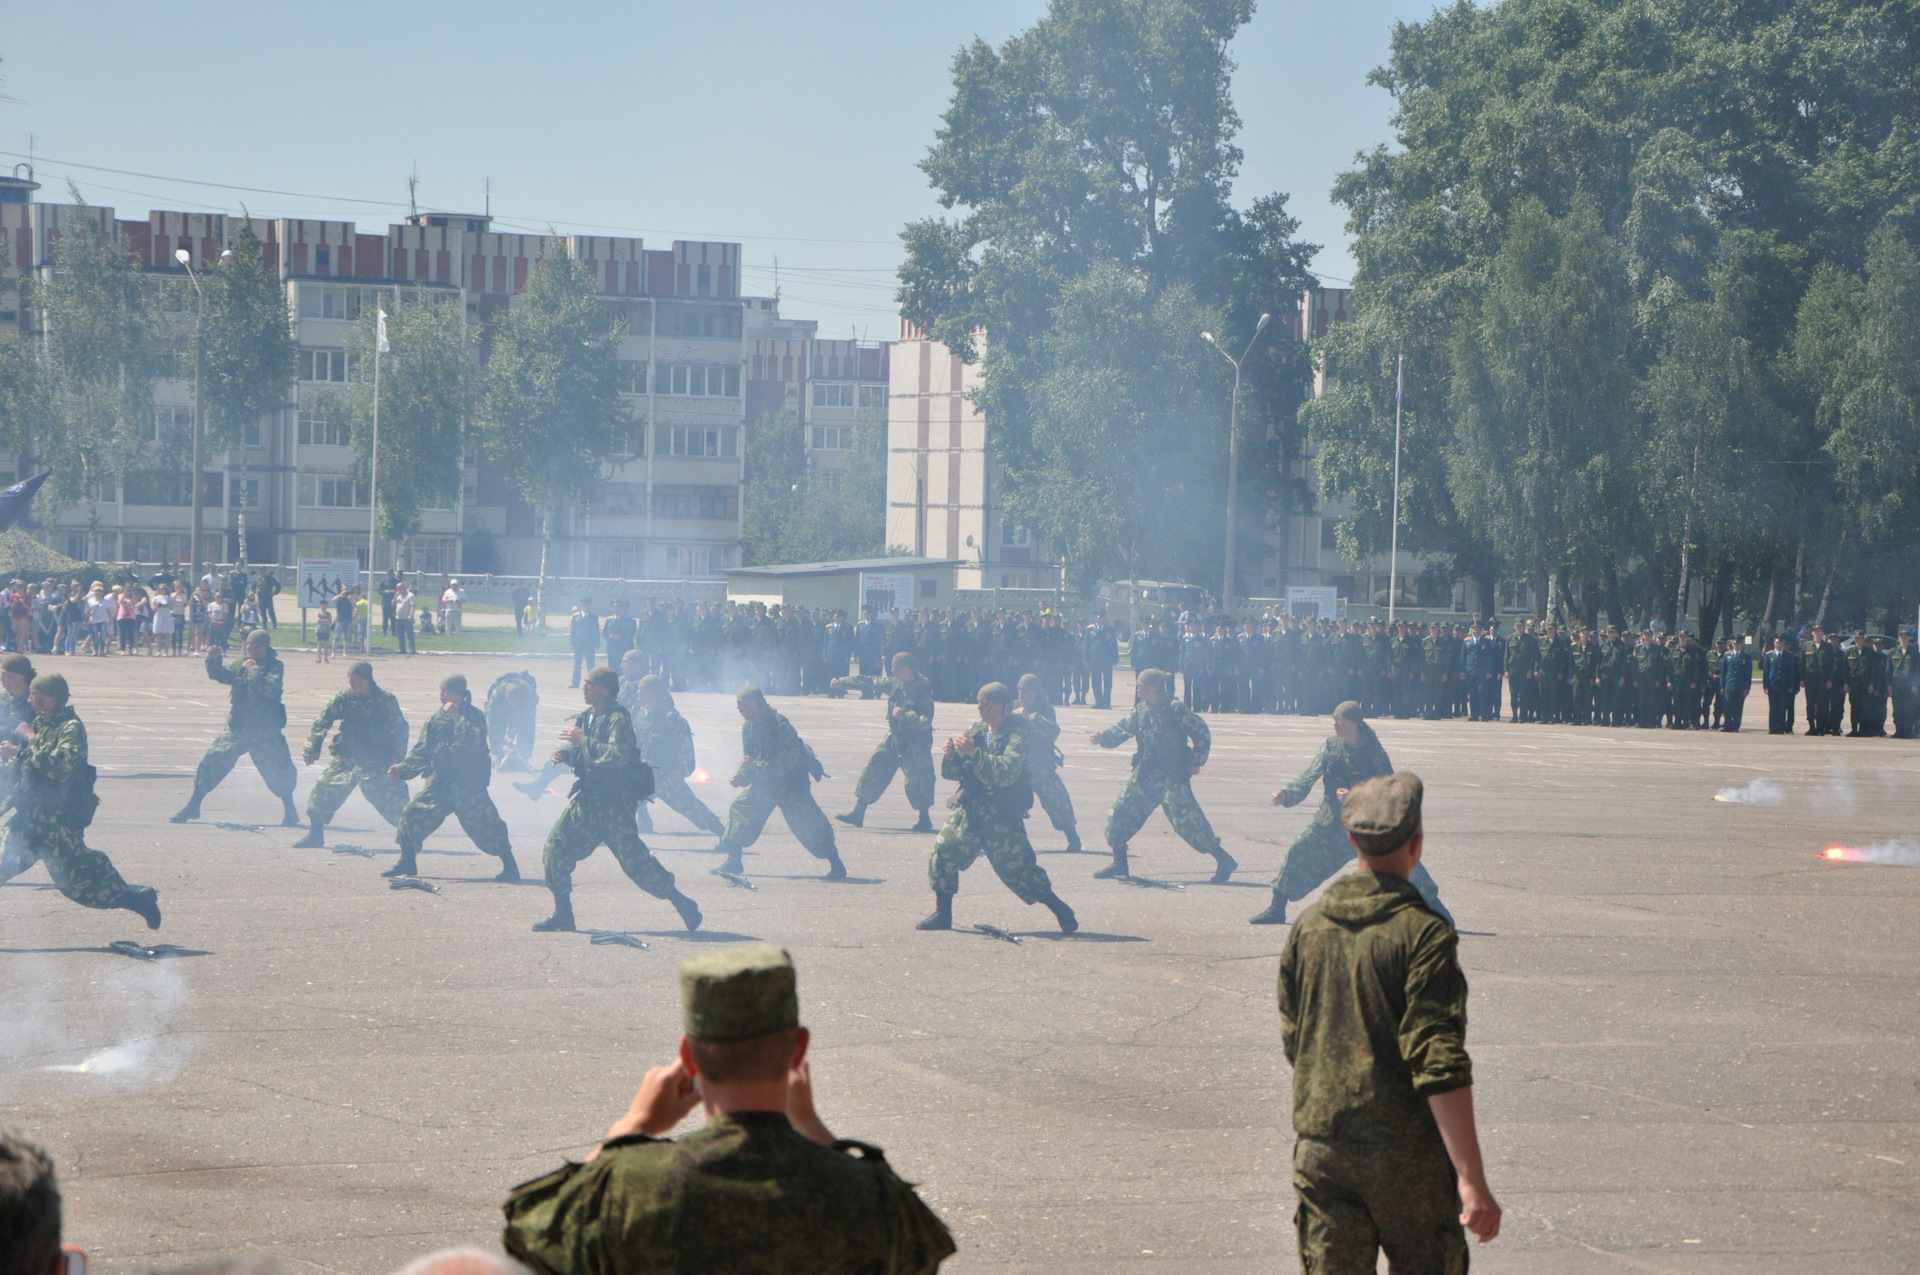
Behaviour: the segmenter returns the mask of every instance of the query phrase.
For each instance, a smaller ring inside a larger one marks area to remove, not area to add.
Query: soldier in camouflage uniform
[[[424,775],[428,783],[403,808],[395,831],[401,859],[383,876],[411,876],[417,871],[416,857],[425,839],[452,815],[480,850],[504,861],[495,881],[510,882],[520,879],[506,826],[487,792],[491,769],[486,716],[473,705],[465,677],[452,674],[440,683],[441,710],[429,717],[407,757],[387,769],[387,777],[397,784]]]
[[[248,635],[240,659],[224,664],[217,649],[207,652],[206,671],[210,679],[230,686],[230,709],[227,724],[200,761],[190,801],[169,820],[180,824],[200,817],[202,799],[231,772],[242,754],[250,756],[267,787],[283,801],[283,826],[294,827],[302,822],[292,799],[298,777],[285,739],[286,711],[283,703],[284,665],[272,649],[269,633],[257,628]]]
[[[162,923],[155,889],[128,885],[105,854],[85,846],[83,832],[97,806],[85,727],[70,706],[67,682],[59,673],[35,676],[28,692],[34,720],[16,724],[0,746],[0,763],[4,763],[10,784],[4,803],[16,812],[0,845],[0,884],[40,861],[61,893],[82,906],[101,910],[124,909],[140,915],[153,930]]]
[[[30,684],[36,673],[30,658],[23,653],[13,652],[0,657],[0,739],[13,739],[16,728],[33,720],[35,714],[29,698]],[[16,773],[14,767],[0,767],[0,802],[11,792]]]
[[[531,760],[539,698],[536,681],[529,671],[505,673],[493,681],[486,695],[485,713],[490,729],[489,741],[494,769],[502,773],[523,773],[532,771]]]
[[[1307,1275],[1343,1275],[1374,1271],[1383,1248],[1393,1270],[1464,1275],[1469,1266],[1463,1226],[1485,1243],[1499,1233],[1501,1211],[1487,1184],[1473,1115],[1471,1062],[1465,1047],[1467,989],[1453,928],[1428,908],[1407,878],[1422,856],[1419,778],[1405,773],[1368,780],[1351,792],[1341,817],[1359,853],[1359,870],[1343,877],[1295,925],[1283,950],[1277,987],[1283,1046],[1293,1070],[1295,1224],[1301,1264]]]
[[[935,705],[931,683],[917,674],[913,655],[902,651],[892,658],[892,677],[877,678],[862,676],[839,678],[830,683],[833,690],[851,690],[886,695],[888,706],[888,735],[875,749],[858,780],[854,810],[834,817],[849,826],[862,827],[866,809],[885,792],[897,770],[904,770],[906,799],[919,813],[911,832],[933,832],[930,813],[936,789],[931,750]]]
[[[1062,933],[1072,933],[1079,927],[1073,912],[1054,892],[1048,876],[1038,863],[1023,826],[1034,799],[1026,752],[1032,744],[1027,720],[1010,712],[1012,697],[1003,683],[993,682],[980,688],[976,705],[981,720],[960,737],[946,741],[941,773],[961,786],[950,800],[953,811],[939,834],[929,860],[929,880],[935,895],[935,911],[917,925],[920,930],[947,930],[952,926],[952,903],[962,872],[984,854],[1003,883],[1025,904],[1043,903],[1054,915]]]
[[[1214,884],[1227,882],[1238,863],[1226,852],[1193,795],[1189,781],[1206,763],[1211,743],[1210,728],[1191,708],[1171,696],[1171,675],[1159,669],[1145,669],[1136,680],[1137,701],[1128,717],[1104,731],[1090,734],[1090,742],[1112,749],[1131,736],[1137,740],[1131,777],[1112,808],[1105,835],[1113,854],[1113,863],[1093,874],[1101,879],[1129,876],[1128,844],[1156,807],[1164,809],[1175,831],[1196,850],[1215,859]]]
[[[1325,741],[1308,766],[1289,786],[1272,794],[1272,803],[1287,809],[1299,804],[1318,781],[1324,785],[1323,801],[1309,825],[1295,839],[1272,886],[1274,894],[1267,908],[1249,920],[1251,924],[1285,924],[1287,904],[1304,898],[1352,859],[1351,847],[1340,821],[1345,794],[1368,778],[1392,773],[1392,764],[1358,704],[1349,700],[1335,708],[1333,715],[1334,734]],[[1423,867],[1415,867],[1411,881],[1429,907],[1452,924],[1452,916],[1439,901],[1437,885]]]
[[[728,856],[715,873],[740,873],[743,869],[742,852],[756,842],[773,810],[781,811],[791,831],[809,853],[830,865],[826,880],[843,880],[846,876],[831,825],[811,793],[812,780],[826,777],[816,757],[784,716],[771,708],[760,689],[750,684],[739,691],[736,702],[742,719],[743,760],[730,784],[745,790],[732,803],[727,830],[719,846]]]
[[[632,718],[642,758],[653,770],[655,797],[704,831],[724,837],[726,825],[691,790],[686,780],[697,766],[691,727],[677,710],[665,678],[657,674],[643,674],[647,657],[636,649],[623,656],[620,702]],[[643,833],[654,831],[646,800],[637,807],[638,830]]]
[[[1018,690],[1019,705],[1013,711],[1025,723],[1028,738],[1025,750],[1029,780],[1035,795],[1055,830],[1066,834],[1068,853],[1079,853],[1082,849],[1071,799],[1057,769],[1063,760],[1056,745],[1060,730],[1053,709],[1037,676],[1029,674],[1020,678]]]
[[[814,1109],[806,1054],[810,1035],[800,1024],[794,969],[786,951],[769,944],[749,944],[702,953],[679,965],[684,1029],[676,1062],[650,1070],[628,1110],[590,1157],[515,1188],[505,1205],[504,1248],[541,1275],[668,1275],[674,1273],[782,1272],[786,1275],[931,1275],[956,1248],[946,1227],[890,1168],[879,1148],[833,1137]],[[708,1123],[676,1141],[664,1136],[700,1105]]]
[[[310,727],[302,759],[309,766],[317,760],[335,722],[341,727],[331,746],[332,759],[310,792],[308,806],[310,833],[294,844],[295,848],[324,847],[325,827],[356,787],[383,818],[397,826],[408,799],[405,784],[388,778],[388,771],[406,752],[409,727],[394,695],[375,684],[371,662],[358,660],[348,670],[348,689],[336,694]]]
[[[555,901],[553,915],[532,927],[541,932],[574,930],[571,896],[573,866],[606,844],[627,876],[646,893],[672,903],[689,932],[698,928],[703,917],[696,903],[677,889],[672,874],[656,859],[638,835],[633,813],[647,778],[629,713],[617,703],[619,676],[606,666],[597,666],[582,679],[581,691],[588,708],[559,734],[565,745],[554,752],[553,760],[571,767],[578,777],[566,809],[550,831],[542,854],[546,881]]]

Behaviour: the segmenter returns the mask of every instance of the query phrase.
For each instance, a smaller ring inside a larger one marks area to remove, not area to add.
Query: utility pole
[[[192,471],[190,475],[190,550],[191,570],[189,580],[189,590],[196,588],[201,577],[202,472],[204,463],[204,335],[205,310],[204,292],[192,267],[190,250],[184,247],[176,249],[175,258],[187,270],[198,299],[195,327],[195,397],[192,440]]]
[[[1392,518],[1390,534],[1389,603],[1388,625],[1395,623],[1397,562],[1397,541],[1400,506],[1401,438],[1401,418],[1404,382],[1404,350],[1403,345],[1397,357],[1396,374],[1394,457],[1392,502]]]
[[[1222,597],[1222,608],[1228,620],[1232,622],[1235,590],[1235,569],[1237,498],[1237,474],[1239,443],[1239,406],[1243,364],[1272,316],[1264,312],[1259,319],[1254,334],[1240,358],[1236,359],[1218,346],[1211,333],[1203,332],[1201,337],[1222,354],[1234,368],[1234,382],[1230,407],[1229,470],[1226,498],[1226,518],[1225,573]]]

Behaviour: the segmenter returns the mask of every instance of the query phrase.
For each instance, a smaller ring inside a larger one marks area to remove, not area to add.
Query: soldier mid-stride
[[[1026,749],[1028,775],[1035,795],[1055,830],[1066,834],[1068,853],[1080,853],[1082,848],[1072,801],[1057,771],[1062,759],[1056,744],[1060,731],[1052,705],[1047,701],[1041,681],[1037,675],[1029,673],[1021,676],[1018,685],[1018,704],[1013,711],[1025,724],[1028,737]]]
[[[375,684],[371,662],[361,659],[348,668],[348,688],[336,694],[315,720],[307,737],[302,760],[307,765],[315,764],[335,722],[341,726],[331,745],[332,758],[310,792],[308,804],[309,833],[294,844],[296,848],[324,847],[325,826],[356,788],[389,824],[397,824],[408,799],[405,784],[388,778],[388,771],[406,752],[409,727],[394,695]]]
[[[106,855],[85,845],[83,833],[98,806],[85,728],[70,704],[68,682],[57,672],[34,677],[27,695],[33,720],[16,724],[0,746],[0,763],[4,763],[10,784],[3,804],[16,811],[0,846],[0,884],[42,861],[57,889],[67,898],[87,908],[128,910],[142,917],[150,929],[159,929],[161,914],[154,888],[129,886]]]
[[[736,703],[742,719],[743,762],[730,784],[744,790],[732,803],[727,830],[719,846],[728,856],[715,874],[739,873],[743,870],[742,851],[756,842],[773,810],[780,809],[791,831],[809,853],[830,865],[826,880],[843,880],[847,874],[837,850],[833,828],[810,791],[813,780],[826,777],[816,757],[784,716],[771,708],[759,687],[748,685],[738,692]]]
[[[1025,904],[1043,903],[1054,915],[1062,933],[1073,933],[1079,926],[1073,911],[1054,892],[1048,875],[1039,864],[1023,826],[1034,800],[1025,751],[1033,745],[1027,720],[1009,712],[1012,697],[1005,685],[994,681],[978,691],[977,708],[980,719],[960,737],[946,741],[941,766],[942,776],[959,783],[959,790],[950,800],[953,811],[938,835],[929,860],[929,878],[935,897],[935,911],[917,925],[920,930],[946,930],[952,927],[952,904],[961,873],[984,854],[1003,883]]]
[[[1137,739],[1132,774],[1110,813],[1105,836],[1114,856],[1111,864],[1093,874],[1099,878],[1122,878],[1129,875],[1128,843],[1156,807],[1163,808],[1175,831],[1196,850],[1215,859],[1214,884],[1227,882],[1238,863],[1226,852],[1192,793],[1190,780],[1205,764],[1212,743],[1208,726],[1190,707],[1171,696],[1171,674],[1151,667],[1140,672],[1136,686],[1137,701],[1128,717],[1105,730],[1088,735],[1091,742],[1112,749],[1130,737]]]
[[[587,709],[559,733],[564,745],[553,753],[553,761],[573,768],[577,778],[567,806],[550,831],[543,852],[545,878],[554,900],[552,916],[532,926],[537,932],[570,931],[575,928],[571,897],[573,867],[605,844],[625,873],[645,892],[672,904],[689,931],[698,929],[703,915],[693,900],[679,891],[670,872],[657,861],[638,834],[633,811],[650,783],[628,711],[618,703],[619,677],[612,669],[600,665],[588,671],[580,686]]]
[[[632,718],[643,761],[653,769],[654,797],[701,829],[718,837],[725,835],[726,824],[693,793],[686,780],[696,768],[696,756],[691,727],[677,710],[664,676],[644,673],[647,656],[637,649],[626,651],[622,661],[622,680],[619,701]],[[641,833],[654,831],[648,808],[649,798],[638,803],[636,824]]]
[[[531,773],[531,758],[539,698],[536,681],[529,671],[503,673],[490,685],[485,702],[485,715],[488,721],[493,768],[502,773]]]
[[[888,706],[888,735],[875,749],[858,780],[854,810],[834,817],[851,826],[862,827],[865,812],[888,788],[897,770],[904,771],[905,795],[920,817],[910,831],[932,832],[930,813],[935,793],[932,742],[935,703],[931,683],[917,673],[913,655],[903,651],[892,656],[892,677],[855,676],[832,679],[831,690],[855,690],[886,695]]]
[[[442,680],[439,690],[441,708],[427,720],[407,757],[387,768],[387,778],[405,790],[405,780],[426,776],[426,786],[403,807],[395,832],[401,855],[394,867],[381,874],[388,877],[411,876],[417,872],[417,856],[425,840],[452,814],[480,850],[504,862],[495,880],[507,883],[521,879],[505,824],[487,792],[491,769],[487,718],[473,705],[465,676],[454,674]]]
[[[250,756],[267,787],[283,801],[283,826],[299,826],[302,821],[292,799],[298,777],[283,733],[287,718],[283,702],[284,666],[273,650],[268,632],[257,628],[247,636],[240,659],[223,663],[218,650],[209,650],[205,668],[210,679],[230,686],[230,708],[227,723],[198,764],[193,791],[188,803],[169,820],[177,824],[200,818],[202,800],[231,772],[242,754]]]
[[[1342,804],[1350,790],[1367,778],[1393,773],[1393,766],[1358,703],[1347,700],[1333,711],[1334,734],[1327,739],[1304,771],[1285,788],[1272,794],[1272,803],[1288,809],[1302,802],[1317,781],[1324,785],[1324,798],[1312,821],[1295,839],[1273,884],[1273,896],[1267,908],[1249,920],[1256,925],[1285,924],[1288,903],[1303,899],[1353,858],[1352,847],[1341,821]],[[1429,908],[1452,924],[1452,916],[1439,901],[1437,886],[1424,867],[1416,865],[1410,878]]]

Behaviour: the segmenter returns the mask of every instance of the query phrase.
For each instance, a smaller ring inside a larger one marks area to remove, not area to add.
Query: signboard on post
[[[893,608],[910,608],[915,604],[914,577],[911,573],[866,572],[861,575],[861,606],[874,608],[882,614]]]
[[[297,561],[297,590],[298,604],[303,610],[328,605],[343,586],[357,583],[362,570],[360,561],[356,558],[302,558]]]
[[[1337,619],[1338,590],[1333,587],[1304,586],[1288,586],[1286,595],[1288,616],[1293,618]]]

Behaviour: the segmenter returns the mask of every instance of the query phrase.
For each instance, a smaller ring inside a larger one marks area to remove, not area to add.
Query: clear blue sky
[[[946,106],[950,57],[976,34],[997,44],[1044,12],[1044,0],[976,0],[966,6],[848,0],[833,6],[730,2],[505,4],[492,0],[340,0],[321,6],[211,0],[184,8],[118,0],[82,6],[0,0],[0,51],[10,103],[0,103],[0,151],[8,164],[34,140],[44,198],[61,199],[69,176],[90,200],[138,217],[149,208],[237,211],[243,199],[255,215],[351,218],[372,231],[405,213],[407,174],[417,167],[422,208],[479,210],[488,178],[502,228],[640,234],[661,249],[674,237],[743,241],[748,291],[771,292],[776,258],[786,314],[819,319],[822,335],[894,336],[893,280],[899,226],[937,208],[917,165]],[[1327,191],[1357,150],[1388,139],[1389,99],[1363,79],[1384,57],[1392,21],[1424,18],[1432,0],[1265,0],[1234,46],[1244,162],[1235,202],[1283,189],[1310,240],[1327,245],[1315,265],[1330,278],[1349,274],[1342,217]],[[242,191],[88,170],[74,163],[286,193]]]

